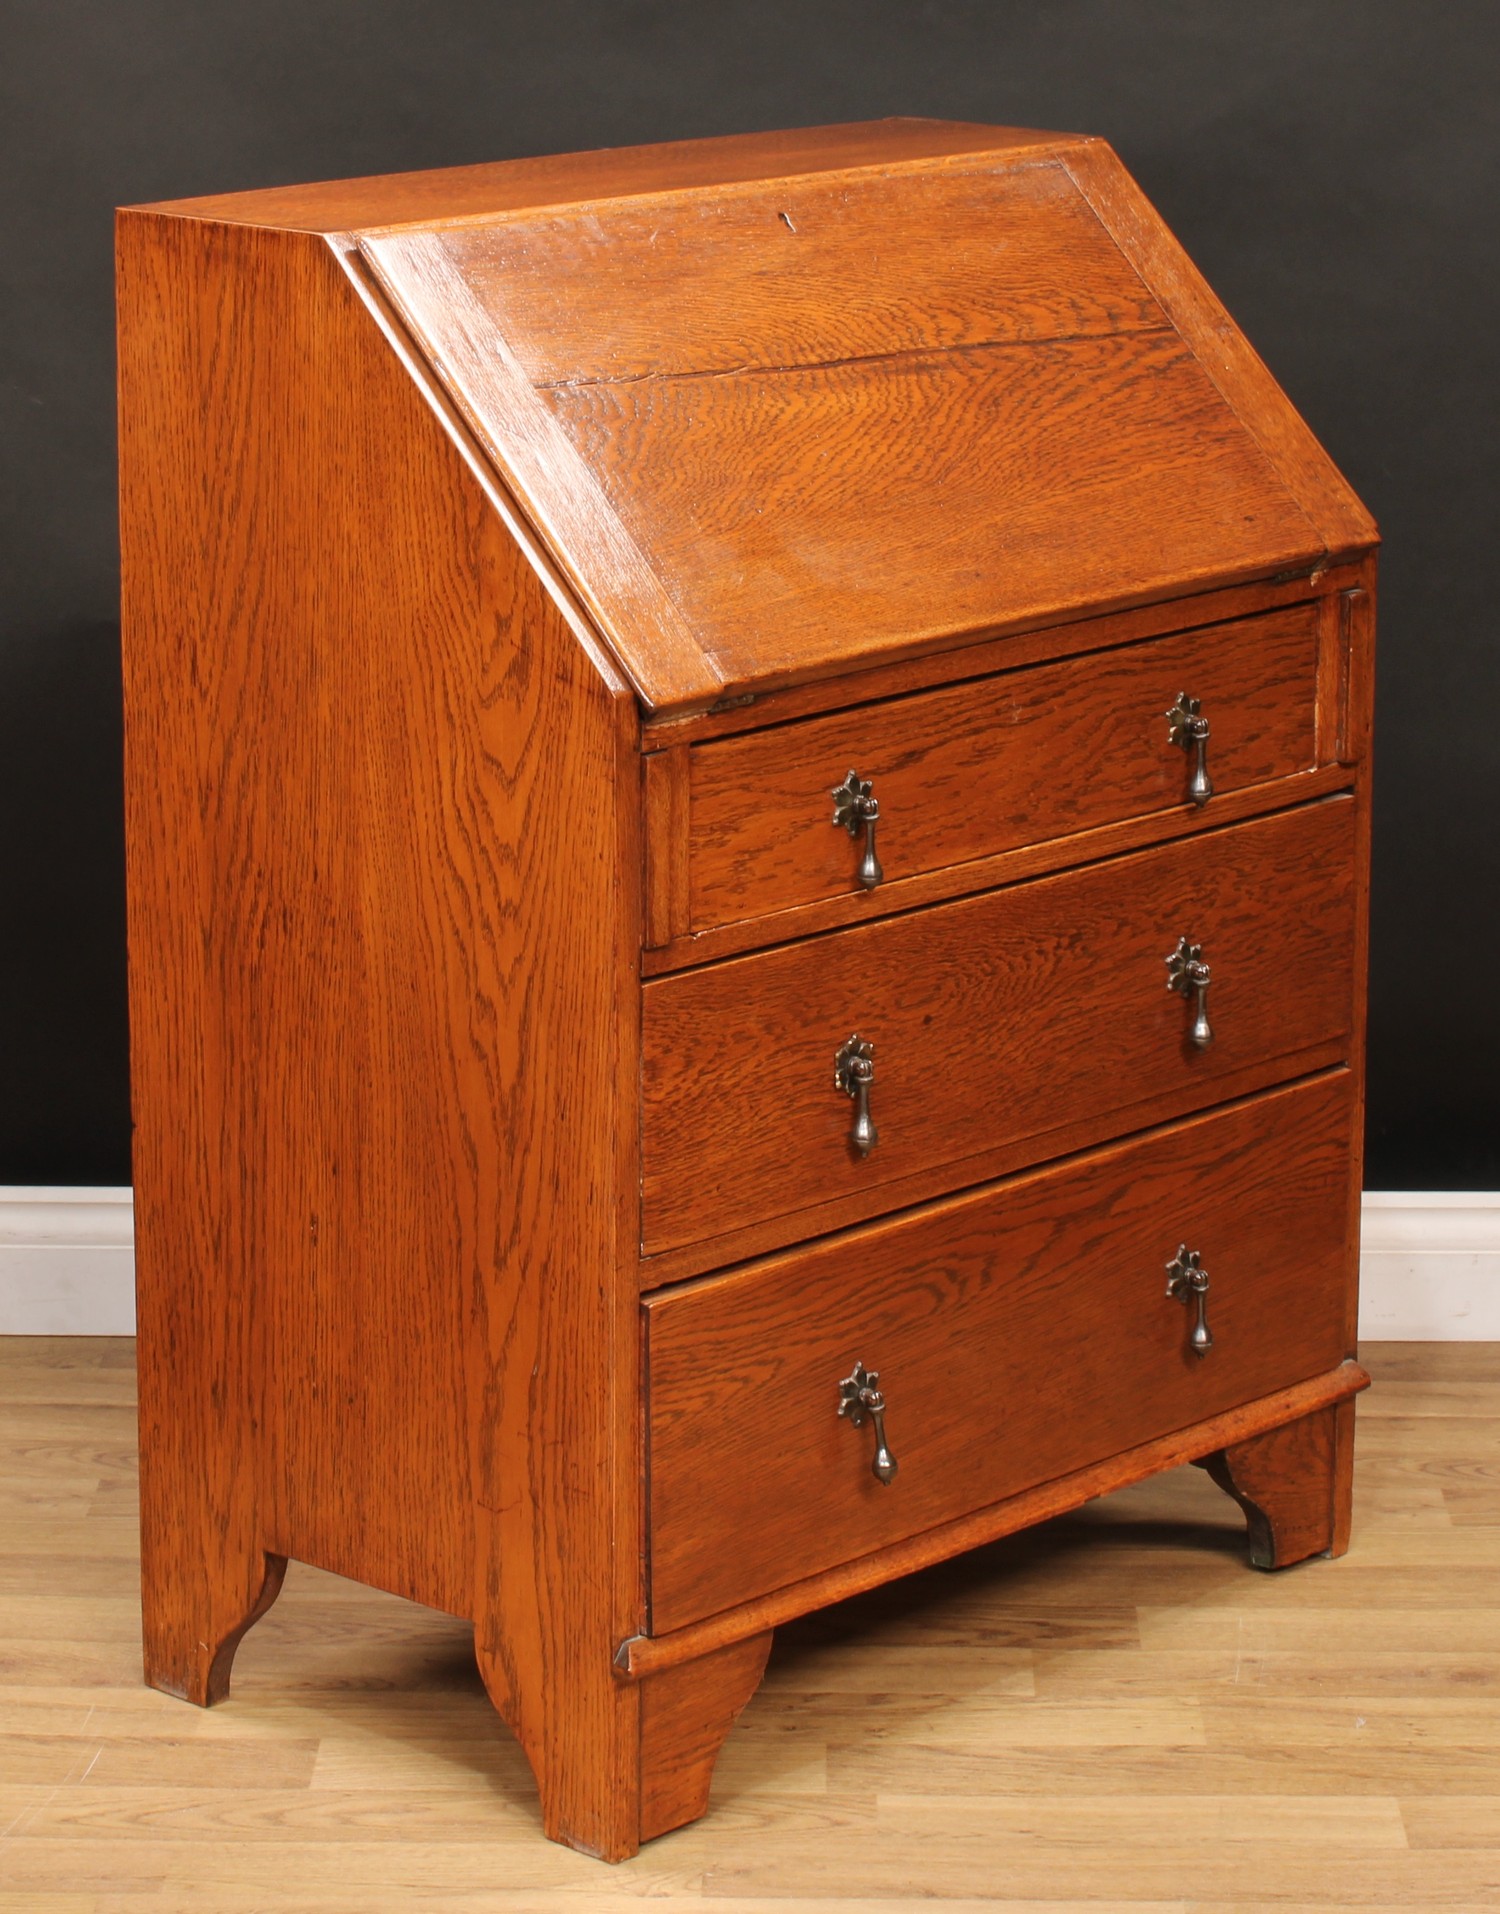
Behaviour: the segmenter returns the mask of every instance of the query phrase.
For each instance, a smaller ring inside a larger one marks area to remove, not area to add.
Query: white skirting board
[[[1372,1340],[1500,1340],[1500,1191],[1492,1192],[1367,1192],[1363,1205],[1361,1335]],[[132,1191],[128,1188],[0,1186],[0,1334],[129,1335],[134,1327]]]
[[[1478,1192],[1365,1192],[1362,1213],[1360,1335],[1370,1340],[1500,1341],[1500,1191]]]
[[[133,1197],[130,1187],[0,1186],[0,1334],[70,1335],[132,1335],[134,1327]]]

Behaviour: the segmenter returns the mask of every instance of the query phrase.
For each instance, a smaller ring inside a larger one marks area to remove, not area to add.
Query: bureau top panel
[[[432,178],[430,192],[318,188],[359,217],[388,207],[384,225],[351,223],[349,269],[376,282],[650,710],[670,712],[1040,624],[1310,566],[1372,542],[1370,520],[1102,141],[909,121],[553,161]]]

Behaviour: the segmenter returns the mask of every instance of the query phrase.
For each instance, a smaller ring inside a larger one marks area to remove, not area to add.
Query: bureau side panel
[[[145,1521],[152,1528],[201,1518],[183,1506],[191,1484],[157,1462],[186,1439],[203,1448],[202,1495],[232,1502],[262,1545],[462,1614],[471,1614],[474,1541],[464,1345],[485,1206],[503,1175],[506,1139],[476,1080],[494,1066],[496,870],[484,862],[489,707],[503,636],[487,609],[520,569],[480,492],[319,239],[137,214],[121,217],[122,512],[132,1035]]]
[[[1375,638],[1378,554],[1371,552],[1362,561],[1359,584],[1341,593],[1339,643],[1343,662],[1338,747],[1341,759],[1356,766],[1355,897],[1355,984],[1350,1059],[1356,1082],[1356,1112],[1349,1176],[1346,1286],[1346,1340],[1349,1353],[1355,1354],[1358,1339],[1359,1261],[1367,1079],[1368,988],[1372,818],[1372,740],[1375,673]]]

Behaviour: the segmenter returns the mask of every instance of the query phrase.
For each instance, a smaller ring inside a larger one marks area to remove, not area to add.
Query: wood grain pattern
[[[1367,551],[1379,538],[1373,521],[1348,484],[1112,150],[1097,139],[1069,149],[1064,163],[1097,215],[1146,282],[1211,377],[1317,525],[1329,558]]]
[[[1352,1272],[1358,1267],[1363,1169],[1367,1072],[1365,1058],[1369,1000],[1370,887],[1372,854],[1371,749],[1367,724],[1361,736],[1348,742],[1357,757],[1355,792],[1356,826],[1353,870],[1356,902],[1353,947],[1354,983],[1351,1053],[1355,1063],[1358,1091],[1358,1108],[1349,1167],[1348,1196],[1348,1255]],[[1374,693],[1373,623],[1377,557],[1372,551],[1361,561],[1358,604],[1359,616],[1350,627],[1351,651],[1348,679],[1352,689],[1357,680],[1359,695],[1349,708],[1362,704],[1368,714]],[[1357,1294],[1351,1289],[1345,1334],[1351,1345],[1357,1333]]]
[[[1373,601],[1371,590],[1359,585],[1339,594],[1339,640],[1341,655],[1340,696],[1336,754],[1342,763],[1359,764],[1369,749],[1373,717]]]
[[[704,969],[651,980],[643,987],[643,1245],[648,1255],[949,1163],[954,1184],[965,1179],[962,1159],[1013,1138],[1034,1138],[1040,1156],[1048,1130],[1096,1116],[1103,1135],[1133,1103],[1177,1092],[1182,1110],[1214,1100],[1225,1075],[1262,1063],[1269,1083],[1288,1052],[1344,1038],[1352,1011],[1353,805],[1339,798],[1107,863]],[[1188,1006],[1166,988],[1165,959],[1182,934],[1202,943],[1217,980],[1209,993],[1216,1040],[1204,1051],[1187,1043]],[[834,1058],[853,1032],[875,1045],[872,1105],[881,1140],[866,1158],[849,1147],[853,1105],[834,1085]]]
[[[831,1910],[927,1905],[1098,1914],[1244,1914],[1248,1907],[1374,1914],[1492,1906],[1500,1854],[1500,1420],[1500,1347],[1476,1343],[1366,1346],[1376,1385],[1359,1403],[1355,1542],[1346,1556],[1279,1576],[1244,1569],[1241,1513],[1197,1470],[1183,1467],[779,1629],[765,1679],[720,1757],[708,1816],[610,1872],[539,1839],[534,1783],[475,1680],[466,1623],[294,1563],[282,1598],[242,1649],[231,1705],[203,1714],[139,1686],[132,1350],[129,1341],[0,1339],[0,1788],[4,1914],[405,1914],[425,1904],[470,1914],[544,1901],[598,1913],[641,1898],[677,1914],[743,1914],[747,1904]]]
[[[981,1509],[808,1577],[700,1622],[622,1643],[615,1662],[619,1671],[633,1679],[698,1659],[715,1650],[795,1620],[829,1604],[854,1597],[1075,1510],[1100,1497],[1203,1458],[1201,1451],[1242,1441],[1328,1407],[1347,1403],[1371,1381],[1359,1363],[1348,1359],[1333,1370],[1175,1432],[1132,1447]]]
[[[221,1701],[239,1638],[309,1562],[447,1610],[516,1742],[503,1761],[553,1839],[613,1860],[704,1810],[719,1749],[784,1619],[1181,1461],[1222,1453],[1268,1559],[1347,1541],[1360,1110],[1373,527],[1109,155],[1072,136],[896,121],[292,190],[131,211],[121,221],[122,494],[141,1343],[142,1569],[148,1677],[177,1695]],[[776,1401],[774,1376],[882,1363],[903,1474],[829,1501],[828,1416]],[[1160,742],[1146,769],[1117,721],[1157,671],[1148,724],[1184,689],[1209,704],[1219,793],[1205,818],[1180,804],[1185,762]],[[1132,1310],[1131,1272],[1168,1256],[1189,1211],[1212,1235],[1214,1361],[1189,1359],[1179,1304]],[[879,780],[889,881],[856,899],[824,811],[852,740]],[[854,1162],[831,1056],[857,1024],[877,1042],[877,1155]],[[1184,931],[1211,947],[1216,1045],[1191,1053],[1162,959]],[[232,1724],[190,1773],[256,1827],[261,1767]],[[308,1865],[320,1816],[291,1812],[297,1887],[364,1901],[360,1868]],[[271,1762],[296,1787],[318,1786],[319,1736],[306,1727]],[[723,1264],[901,1207],[908,1212],[726,1275]],[[0,1612],[24,1566],[0,1544]],[[864,1322],[903,1350],[844,1349]],[[640,1285],[721,1272],[639,1304]],[[156,1746],[132,1784],[185,1760]]]
[[[642,975],[662,975],[933,903],[943,902],[1133,852],[1351,790],[1356,780],[1350,768],[1335,762],[1262,785],[1243,786],[1217,793],[1211,805],[1202,808],[1184,804],[907,876],[888,876],[875,892],[858,890],[694,932],[684,931],[670,942],[642,952]],[[682,915],[690,881],[685,869],[674,880]],[[658,882],[663,874],[648,856],[648,880]],[[685,852],[688,839],[685,827],[679,843]],[[653,908],[663,907],[658,891]]]
[[[1204,1465],[1213,1480],[1240,1504],[1246,1513],[1252,1565],[1264,1569],[1282,1568],[1317,1554],[1341,1555],[1348,1548],[1352,1486],[1352,1403],[1324,1408],[1300,1420],[1234,1444],[1206,1458]]]
[[[305,225],[353,234],[460,410],[530,514],[647,708],[702,711],[722,696],[795,684],[1009,630],[1273,576],[1369,547],[1374,527],[1105,146],[1082,138],[918,121],[775,135],[170,204],[167,217]]]
[[[1196,1121],[649,1301],[651,1630],[669,1631],[900,1539],[1336,1366],[1343,1355],[1345,1190],[1352,1085],[1343,1073]],[[839,1382],[861,1361],[879,1371],[898,1476],[885,1485],[872,1474],[873,1433],[838,1416]],[[1204,1359],[1189,1349],[1190,1310],[1165,1295],[1164,1270],[1185,1239],[1211,1273],[1207,1308],[1215,1346]],[[1287,1452],[1286,1477],[1307,1471]]]
[[[641,1291],[647,1292],[839,1230],[943,1196],[959,1185],[977,1185],[1039,1163],[1057,1161],[1098,1144],[1102,1132],[1124,1138],[1183,1116],[1181,1093],[1175,1088],[1117,1112],[1108,1125],[1100,1125],[1097,1113],[1045,1133],[988,1144],[962,1160],[960,1176],[948,1163],[841,1195],[824,1198],[801,1210],[767,1218],[695,1243],[641,1257],[638,1272]],[[1349,1063],[1355,1044],[1346,1036],[1280,1057],[1273,1079],[1290,1084]],[[1214,1100],[1226,1104],[1266,1089],[1268,1073],[1263,1061],[1217,1079]]]
[[[787,179],[769,193],[763,181],[727,187],[712,195],[694,190],[512,216],[446,233],[445,254],[509,338],[527,378],[541,387],[789,368],[916,352],[1170,328],[1165,316],[1056,161],[902,167],[851,180],[847,173]]]
[[[463,167],[262,189],[160,202],[155,210],[188,217],[337,234],[356,228],[487,218],[532,208],[819,173],[982,153],[1045,150],[1072,143],[1078,136],[919,117],[894,118],[515,159]]]
[[[133,218],[124,224],[127,679],[131,736],[132,934],[142,1326],[148,1663],[153,1679],[206,1699],[202,1663],[245,1619],[267,1553],[318,1563],[475,1618],[485,1677],[537,1769],[548,1832],[599,1852],[631,1852],[639,1834],[639,1709],[609,1673],[613,1646],[641,1612],[634,1293],[635,1125],[620,1120],[611,1085],[633,1074],[640,840],[634,700],[578,642],[320,241]],[[605,1485],[588,1518],[560,1519],[581,1479]],[[209,507],[227,459],[239,478],[235,512]]]
[[[1287,477],[1169,325],[1058,162],[1013,152],[1004,163],[893,162],[892,169],[632,199],[418,230],[366,233],[361,243],[455,397],[534,506],[565,569],[594,589],[593,607],[647,705],[661,711],[711,702],[703,667],[732,691],[818,677],[980,633],[1306,567],[1326,549],[1296,490],[1323,470],[1309,457]],[[686,627],[654,658],[635,630],[672,632],[668,600]],[[541,427],[528,376],[562,428],[556,440]],[[1147,531],[1165,520],[1174,528],[1169,553]],[[622,530],[599,518],[597,485]]]
[[[1312,768],[1319,637],[1315,606],[1306,605],[1248,620],[1039,666],[691,749],[690,833],[693,930],[859,891],[856,873],[863,845],[832,825],[831,792],[852,765],[872,783],[881,808],[878,842],[886,883],[1184,803],[1191,769],[1188,754],[1172,744],[1165,714],[1181,690],[1200,698],[1212,727],[1209,756],[1216,795]],[[885,891],[868,899],[876,909],[893,895]]]
[[[1318,535],[1175,333],[1155,331],[1007,346],[976,346],[781,369],[549,387],[544,394],[563,431],[730,691],[818,676],[1010,624],[1045,622],[1080,604],[1100,610],[1310,564],[1323,550]],[[695,695],[658,677],[646,690],[654,709],[687,702]],[[1174,527],[1169,549],[1158,538],[1164,520]]]
[[[770,1631],[733,1644],[699,1660],[676,1664],[641,1683],[639,1708],[642,1754],[641,1841],[651,1840],[701,1816],[707,1808],[714,1767],[727,1734],[760,1683],[773,1640]]]
[[[485,841],[496,898],[494,1075],[470,1079],[465,1128],[498,1121],[509,1149],[477,1218],[486,1272],[468,1348],[482,1415],[474,1430],[478,1536],[475,1647],[486,1688],[525,1749],[538,1783],[544,1829],[551,1838],[612,1861],[635,1851],[640,1836],[642,1743],[638,1707],[622,1697],[609,1667],[620,1619],[642,1611],[638,1342],[627,1279],[638,1179],[637,1138],[615,1090],[637,1074],[640,827],[635,707],[622,684],[602,681],[529,577],[506,564],[503,546],[488,569],[495,673],[483,687],[493,835]],[[454,1006],[472,1024],[488,1020],[489,1002],[463,991]]]
[[[205,1699],[179,1662],[227,1633],[204,1576],[259,1590],[263,1555],[299,1554],[461,1613],[469,1609],[471,1553],[464,1418],[432,1419],[434,1394],[463,1405],[460,1293],[450,1262],[434,1112],[444,1048],[411,962],[418,931],[424,813],[400,752],[386,763],[379,746],[401,664],[382,645],[465,623],[476,605],[451,534],[464,504],[437,435],[412,432],[406,489],[389,488],[343,407],[312,404],[302,378],[320,363],[334,392],[356,371],[404,425],[411,395],[340,307],[324,249],[242,233],[233,248],[211,229],[128,217],[121,224],[122,503],[133,1056],[149,1660],[155,1678]],[[365,1008],[386,987],[407,991],[408,1013],[398,1025],[373,1025]],[[407,544],[444,548],[420,576],[404,566]],[[225,468],[240,474],[235,514],[215,509]],[[321,552],[299,550],[299,526],[321,526]],[[318,616],[349,641],[317,645]]]
[[[641,745],[646,752],[733,735],[798,718],[987,675],[1033,663],[1095,651],[1308,602],[1358,585],[1363,574],[1359,564],[1324,565],[1320,559],[1303,572],[1274,580],[1189,594],[1165,603],[1096,615],[1076,613],[1060,623],[1007,632],[1004,636],[958,643],[943,652],[882,664],[863,664],[842,677],[727,698],[705,712],[646,714]]]
[[[467,283],[451,266],[440,234],[416,231],[365,236],[359,242],[362,255],[511,491],[524,501],[525,511],[645,703],[659,703],[658,682],[670,682],[677,697],[690,704],[710,702],[722,692],[723,673],[702,648],[624,523],[602,497],[597,475],[578,454],[520,371],[509,345]]]
[[[691,916],[689,756],[686,746],[642,756],[644,842],[645,947],[662,948],[689,933]]]

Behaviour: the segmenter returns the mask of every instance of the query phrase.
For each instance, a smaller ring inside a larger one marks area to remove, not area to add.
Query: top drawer
[[[857,892],[865,839],[835,825],[833,791],[852,769],[871,784],[879,808],[875,847],[884,876],[874,895],[901,879],[1188,802],[1194,752],[1173,744],[1167,712],[1182,692],[1199,701],[1211,728],[1205,758],[1218,793],[1295,774],[1315,764],[1318,620],[1316,604],[1305,603],[1258,616],[1034,666],[691,747],[686,832],[690,928],[695,932]],[[663,829],[685,828],[677,815]]]

